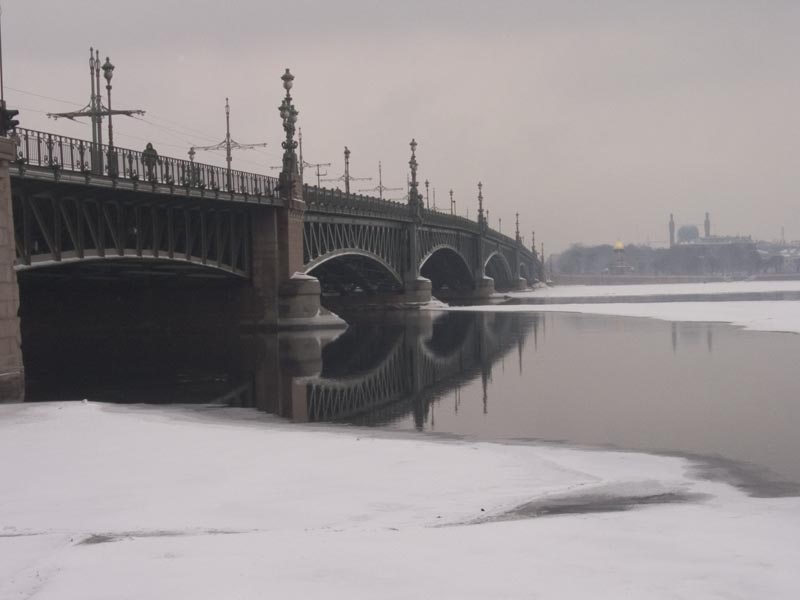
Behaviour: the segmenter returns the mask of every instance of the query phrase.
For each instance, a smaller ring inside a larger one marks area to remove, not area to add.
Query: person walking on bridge
[[[152,144],[148,142],[145,149],[142,153],[142,162],[146,170],[146,179],[151,182],[156,182],[155,168],[159,161],[159,156]]]

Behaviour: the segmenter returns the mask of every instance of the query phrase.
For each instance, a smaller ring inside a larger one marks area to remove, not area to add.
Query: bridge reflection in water
[[[337,421],[379,425],[411,417],[420,429],[428,418],[432,402],[467,382],[481,378],[486,385],[494,365],[516,351],[520,357],[528,335],[538,336],[539,316],[499,313],[436,312],[408,313],[382,313],[379,318],[367,316],[354,317],[351,327],[333,340],[334,332],[239,336],[177,336],[161,333],[120,333],[120,338],[82,336],[78,342],[66,331],[63,340],[49,336],[40,343],[34,338],[26,349],[31,365],[28,384],[30,400],[64,400],[84,398],[121,403],[206,403],[253,408],[299,422]]]
[[[323,347],[318,373],[301,374],[297,371],[314,366],[308,359],[308,339],[285,340],[281,347],[285,357],[282,367],[282,383],[279,396],[263,396],[257,392],[260,376],[256,374],[251,392],[242,389],[237,397],[231,396],[226,401],[242,406],[254,406],[299,422],[316,422],[333,421],[378,425],[412,416],[419,429],[427,419],[432,402],[447,392],[473,379],[482,378],[485,385],[490,378],[493,365],[514,351],[520,356],[528,334],[538,335],[539,317],[509,313],[457,313],[397,314],[392,320],[382,316],[380,323],[366,319],[356,322],[343,334]]]

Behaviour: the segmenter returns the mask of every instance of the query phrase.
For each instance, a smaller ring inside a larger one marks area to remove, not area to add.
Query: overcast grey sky
[[[114,121],[116,144],[138,148],[151,140],[161,154],[184,156],[190,144],[209,145],[224,138],[224,98],[231,97],[233,138],[242,143],[268,141],[269,148],[234,155],[234,167],[265,172],[279,163],[281,75],[288,66],[296,76],[294,91],[307,161],[332,163],[331,176],[343,173],[343,146],[351,148],[351,175],[375,178],[374,182],[352,183],[355,189],[377,186],[377,162],[382,159],[385,186],[405,187],[410,138],[417,138],[421,179],[429,179],[442,207],[453,188],[459,213],[475,217],[477,182],[481,179],[493,226],[511,233],[516,210],[528,239],[533,228],[549,253],[573,243],[665,242],[670,211],[679,223],[701,223],[705,211],[711,211],[714,232],[777,239],[783,225],[788,239],[800,239],[800,1],[661,1],[409,0],[393,3],[361,0],[269,2],[263,0],[195,1],[5,0],[3,14],[6,99],[21,111],[22,126],[89,138],[89,124],[47,120],[44,112],[77,109],[88,101],[88,47],[95,46],[116,65],[112,100],[115,108],[143,108],[146,122],[120,118]],[[223,156],[202,154],[198,159],[220,163]]]

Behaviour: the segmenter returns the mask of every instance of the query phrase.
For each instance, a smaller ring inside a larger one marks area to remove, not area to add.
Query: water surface
[[[708,457],[752,480],[800,484],[800,376],[800,335],[745,331],[723,324],[673,323],[656,320],[561,313],[503,313],[455,312],[351,317],[352,327],[333,341],[297,334],[281,338],[261,336],[177,337],[164,334],[137,338],[64,340],[27,347],[29,394],[32,400],[83,398],[121,402],[211,402],[256,408],[296,421],[329,421],[392,429],[458,435],[484,440],[533,440]],[[777,491],[795,488],[777,485]]]

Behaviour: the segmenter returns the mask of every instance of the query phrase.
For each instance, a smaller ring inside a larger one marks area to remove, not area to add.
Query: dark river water
[[[109,338],[48,340],[48,344],[29,343],[26,349],[30,400],[88,399],[113,402],[216,403],[260,409],[298,422],[327,421],[402,430],[461,435],[484,440],[533,440],[695,456],[754,490],[768,493],[795,493],[800,480],[800,335],[743,331],[724,324],[673,323],[654,320],[559,313],[434,312],[351,318],[351,328],[333,340],[334,333],[242,337],[113,336]]]

